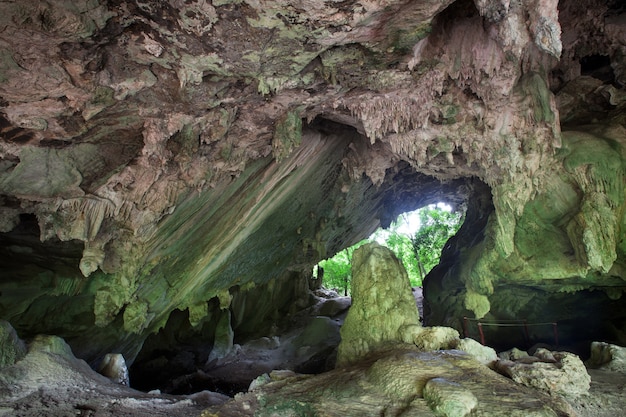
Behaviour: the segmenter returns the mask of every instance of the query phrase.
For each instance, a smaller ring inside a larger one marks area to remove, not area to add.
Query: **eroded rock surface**
[[[191,396],[169,396],[156,393],[148,394],[131,389],[95,372],[85,361],[75,358],[68,344],[60,338],[53,336],[38,336],[28,344],[28,352],[22,359],[11,365],[5,365],[0,368],[0,415],[8,417],[65,416],[133,416],[140,417],[157,416],[170,417],[199,415],[205,407],[225,401],[228,397],[211,392],[201,392]]]
[[[545,349],[540,349],[532,356],[521,357],[514,361],[502,360],[495,363],[495,368],[500,372],[521,384],[551,393],[573,398],[588,393],[590,386],[591,379],[584,364],[578,356],[568,352],[551,352]]]
[[[285,380],[266,383],[252,392],[240,395],[234,399],[221,405],[209,408],[203,415],[261,416],[284,415],[364,416],[393,415],[406,415],[433,416],[438,415],[461,416],[472,410],[472,416],[573,416],[571,408],[565,403],[532,389],[520,385],[494,372],[459,351],[420,352],[413,346],[408,345],[378,353],[349,367],[335,370],[316,376],[299,375]],[[440,396],[444,390],[454,394]]]
[[[416,303],[412,294],[409,279],[405,269],[390,249],[374,243],[370,243],[360,247],[353,253],[351,286],[353,303],[341,328],[341,342],[338,349],[337,365],[342,366],[358,360],[388,344],[393,344],[404,341],[411,342],[411,332],[421,327]]]
[[[558,6],[562,45],[561,59],[553,67],[549,80],[549,89],[559,116],[560,142],[551,157],[554,162],[546,176],[533,176],[533,183],[543,183],[517,212],[512,201],[493,186],[493,203],[497,214],[489,217],[471,215],[456,239],[452,241],[442,259],[443,267],[433,272],[425,282],[425,321],[430,324],[444,324],[461,330],[464,316],[497,320],[525,320],[531,324],[530,341],[524,341],[521,329],[487,328],[486,341],[501,350],[525,344],[527,348],[538,342],[557,345],[550,323],[557,323],[562,342],[588,356],[590,343],[597,339],[624,340],[624,316],[622,295],[624,287],[624,215],[625,167],[623,103],[614,94],[620,95],[624,85],[622,55],[624,35],[623,7],[614,2],[597,3],[560,1]],[[585,18],[582,9],[599,6],[593,17]],[[520,188],[505,186],[516,194]],[[465,336],[478,337],[477,330]],[[541,101],[541,95],[531,96]]]
[[[626,75],[624,10],[620,1],[578,0],[457,0],[345,2],[283,0],[255,1],[27,0],[0,2],[0,316],[13,324],[21,338],[53,333],[65,338],[77,355],[95,366],[107,352],[121,352],[131,365],[142,349],[155,349],[155,340],[174,350],[181,341],[213,346],[218,334],[219,356],[229,351],[231,329],[234,342],[258,338],[277,318],[307,306],[308,273],[314,264],[390,223],[399,213],[443,200],[468,208],[465,224],[425,283],[425,322],[462,330],[462,317],[524,318],[533,323],[558,322],[561,342],[588,346],[588,340],[623,340],[626,318],[622,296],[626,273],[624,112]],[[210,354],[205,346],[195,359],[204,363]],[[493,340],[508,341],[508,334],[500,332]],[[547,338],[537,329],[534,340]]]
[[[626,373],[626,348],[624,347],[602,342],[593,342],[591,346],[591,356],[586,364],[592,368],[598,368],[610,371]]]
[[[459,335],[456,330],[444,327],[422,327],[417,307],[406,270],[400,261],[391,250],[376,243],[368,243],[355,250],[352,261],[352,278],[351,283],[353,303],[341,328],[341,340],[337,354],[337,366],[344,366],[358,360],[379,349],[399,343],[411,343],[423,351],[430,351],[451,348],[457,344]]]

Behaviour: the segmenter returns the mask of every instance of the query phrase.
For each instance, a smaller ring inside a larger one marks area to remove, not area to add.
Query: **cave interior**
[[[95,370],[109,352],[124,356],[133,388],[179,395],[208,390],[231,396],[246,391],[256,377],[277,368],[312,375],[332,371],[350,300],[322,289],[312,277],[313,266],[372,234],[406,212],[443,201],[464,214],[464,225],[447,243],[436,266],[423,281],[423,326],[447,327],[500,351],[544,346],[590,358],[592,341],[626,347],[626,10],[618,0],[448,1],[315,2],[267,1],[95,1],[0,2],[0,183],[0,319],[11,324],[19,338],[28,342],[40,335],[57,335],[71,347],[72,354]]]

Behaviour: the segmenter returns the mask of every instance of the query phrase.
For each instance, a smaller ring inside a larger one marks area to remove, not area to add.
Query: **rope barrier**
[[[539,326],[552,325],[556,324],[554,322],[536,323],[532,323],[524,324],[526,323],[516,324],[508,323],[502,324],[490,322],[478,322],[480,323],[484,326],[503,327],[520,327]]]
[[[469,337],[468,326],[468,322],[476,322],[478,328],[481,344],[485,345],[485,338],[483,330],[483,326],[500,327],[524,327],[524,334],[527,344],[530,340],[528,328],[531,326],[544,326],[551,325],[553,329],[553,334],[555,342],[555,345],[558,349],[559,341],[557,322],[553,322],[527,323],[526,319],[492,320],[484,321],[480,319],[473,319],[465,316],[463,319],[463,324],[465,337]]]

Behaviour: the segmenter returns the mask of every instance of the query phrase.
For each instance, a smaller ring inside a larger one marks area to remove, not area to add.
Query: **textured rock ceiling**
[[[185,310],[194,327],[211,320],[211,312],[239,299],[235,331],[261,310],[271,316],[271,308],[241,299],[267,297],[278,308],[291,302],[291,291],[273,283],[287,278],[294,282],[317,261],[362,238],[403,211],[441,200],[469,207],[468,222],[448,259],[456,265],[431,278],[432,320],[440,323],[468,313],[481,317],[495,309],[521,311],[527,304],[516,306],[497,298],[495,288],[507,284],[553,292],[601,289],[618,303],[624,286],[626,256],[624,194],[624,86],[626,82],[626,15],[619,1],[494,0],[356,1],[207,1],[28,0],[0,2],[0,268],[0,314],[25,335],[54,332],[68,339],[78,356],[94,359],[109,351],[121,351],[132,361],[146,336],[164,326],[172,310]]]

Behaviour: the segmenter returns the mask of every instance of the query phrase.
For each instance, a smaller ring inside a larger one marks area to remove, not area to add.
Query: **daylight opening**
[[[355,250],[366,243],[374,241],[389,248],[402,262],[407,272],[412,287],[421,287],[424,278],[439,262],[443,248],[448,239],[456,234],[463,222],[465,213],[459,210],[454,212],[450,205],[441,202],[423,207],[414,211],[403,213],[396,218],[387,229],[379,228],[367,238],[339,252],[332,257],[319,262],[313,269],[313,278],[322,280],[322,286],[345,296],[350,295],[351,270],[352,256]]]

